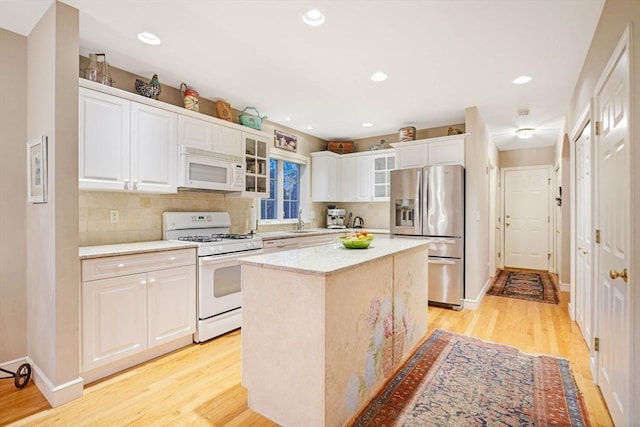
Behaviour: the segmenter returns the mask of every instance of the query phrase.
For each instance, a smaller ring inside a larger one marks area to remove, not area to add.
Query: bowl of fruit
[[[362,231],[354,232],[347,236],[341,238],[342,243],[345,248],[352,249],[364,249],[368,248],[374,237],[373,234],[369,233],[363,229]]]

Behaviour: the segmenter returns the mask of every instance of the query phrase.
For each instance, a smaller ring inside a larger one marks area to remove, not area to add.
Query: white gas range
[[[200,343],[240,327],[242,322],[241,303],[241,279],[240,266],[237,260],[241,257],[262,252],[263,242],[260,237],[252,234],[229,234],[231,222],[229,212],[164,212],[163,217],[163,239],[168,240],[193,242],[197,244],[198,267],[197,292],[198,322],[194,341]]]

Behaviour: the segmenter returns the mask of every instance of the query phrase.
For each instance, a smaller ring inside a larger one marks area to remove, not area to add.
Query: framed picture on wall
[[[288,134],[283,132],[276,129],[275,132],[275,138],[274,145],[275,147],[291,151],[296,152],[297,148],[297,136]]]
[[[47,164],[48,160],[47,153],[47,135],[40,138],[34,139],[27,141],[27,149],[28,201],[31,203],[47,203]]]

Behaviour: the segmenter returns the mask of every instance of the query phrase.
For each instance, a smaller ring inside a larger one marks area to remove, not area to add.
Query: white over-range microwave
[[[214,190],[227,191],[243,191],[245,188],[245,166],[241,159],[234,156],[230,156],[190,147],[181,147],[180,158],[180,166],[178,187],[188,189]]]

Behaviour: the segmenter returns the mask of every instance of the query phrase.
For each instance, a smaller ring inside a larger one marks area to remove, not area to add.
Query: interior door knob
[[[628,279],[628,272],[627,268],[625,268],[620,272],[614,269],[611,269],[609,274],[612,279],[620,278],[626,283]]]

